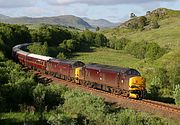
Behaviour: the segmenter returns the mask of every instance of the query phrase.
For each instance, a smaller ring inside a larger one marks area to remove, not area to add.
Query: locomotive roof
[[[51,57],[45,56],[44,56],[36,54],[29,54],[28,57],[36,58],[39,59],[47,61],[54,58]]]
[[[124,73],[128,71],[129,70],[133,70],[130,68],[123,68],[115,66],[105,65],[94,63],[89,63],[91,64],[87,64],[86,67],[86,68],[90,68],[98,70],[111,70],[112,71]]]
[[[75,65],[81,63],[83,65],[85,65],[83,62],[75,60],[71,60],[57,59],[54,58],[50,60],[53,62],[60,63],[68,64],[73,65]]]

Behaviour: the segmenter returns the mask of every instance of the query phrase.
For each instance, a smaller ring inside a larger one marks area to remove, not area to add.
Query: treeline
[[[97,33],[92,32],[88,30],[82,31],[84,32],[73,31],[69,31],[58,26],[45,25],[35,29],[30,29],[30,30],[25,26],[24,25],[20,26],[18,25],[0,24],[0,47],[1,53],[3,53],[6,57],[10,58],[11,56],[11,51],[12,47],[18,44],[28,42],[34,42],[36,43],[28,48],[31,52],[39,54],[51,56],[59,58],[68,58],[72,56],[74,51],[75,52],[86,51],[90,51],[92,46],[97,47],[109,47],[113,49],[120,50],[124,50],[128,53],[134,55],[135,57],[140,59],[149,58],[154,60],[160,58],[166,51],[165,49],[160,47],[158,44],[145,42],[144,41],[136,43],[129,40],[125,38],[122,38],[118,39],[113,37],[109,39],[106,38],[103,34]]]
[[[22,26],[18,25],[2,24],[0,22],[0,51],[1,55],[5,55],[6,57],[11,58],[11,53],[12,47],[18,44],[22,43],[31,42],[31,36],[29,31],[27,27],[23,25]]]
[[[32,42],[39,42],[29,47],[29,50],[34,52],[35,53],[40,54],[45,53],[42,55],[47,55],[62,58],[67,58],[72,55],[73,52],[84,51],[89,51],[91,46],[95,46],[98,47],[102,46],[106,46],[108,41],[106,37],[103,35],[99,33],[95,33],[88,30],[82,31],[84,32],[70,31],[66,30],[58,27],[59,26],[43,26],[38,29],[34,29],[30,30],[30,33],[32,38]],[[46,45],[47,49],[41,49],[39,48],[43,47],[42,48]],[[38,47],[39,49],[41,50],[37,50]]]
[[[41,27],[41,28],[30,31],[33,43],[34,42],[39,42],[29,47],[29,50],[35,53],[40,54],[47,55],[59,58],[67,58],[72,56],[73,52],[88,51],[94,46],[95,47],[109,47],[113,49],[120,50],[124,50],[128,53],[135,56],[135,57],[140,59],[149,58],[153,60],[160,58],[163,55],[167,52],[164,48],[162,48],[156,43],[149,43],[145,41],[141,41],[137,43],[129,40],[125,38],[122,38],[118,39],[113,37],[109,39],[106,38],[103,34],[91,32],[92,31],[87,30],[80,32],[71,31],[59,29],[59,28],[55,26],[51,26],[47,27],[48,26],[44,27]]]

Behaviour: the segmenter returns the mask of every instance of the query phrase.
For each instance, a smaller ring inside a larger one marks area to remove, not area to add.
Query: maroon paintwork
[[[36,69],[46,70],[46,60],[38,59],[39,58],[29,57],[27,54],[26,61],[27,66],[32,67]]]
[[[68,77],[73,78],[75,77],[75,68],[84,66],[84,63],[79,61],[64,60],[56,59],[51,59],[51,60],[47,62],[47,69],[45,69],[49,72],[54,73],[59,75],[63,75]]]
[[[28,54],[29,53],[19,50],[21,51],[17,51],[16,58],[19,62],[20,63],[23,65],[27,64],[26,63],[26,58]]]
[[[96,64],[92,63],[94,64],[89,64],[83,67],[81,76],[79,77],[82,79],[86,81],[89,81],[94,83],[98,83],[102,85],[109,86],[115,88],[119,88],[123,90],[128,90],[128,84],[129,78],[133,76],[132,74],[128,74],[129,71],[133,71],[136,72],[136,70],[128,68],[123,68],[112,66],[97,64]],[[137,73],[138,75],[138,72]]]

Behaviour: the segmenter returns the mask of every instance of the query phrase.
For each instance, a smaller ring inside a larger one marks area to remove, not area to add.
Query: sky
[[[146,15],[145,14],[147,11],[151,11],[157,8],[167,8],[176,10],[180,10],[180,0],[0,0],[0,14],[13,17],[27,16],[30,17],[47,17],[65,15],[74,15],[80,17],[87,17],[93,19],[106,19],[112,22],[122,22],[128,19],[129,19],[129,17],[130,13],[134,13],[138,16]]]

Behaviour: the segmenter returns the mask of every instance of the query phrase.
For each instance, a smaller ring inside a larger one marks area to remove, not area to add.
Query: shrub
[[[47,56],[48,54],[48,47],[47,42],[44,42],[44,44],[38,43],[34,43],[31,45],[27,47],[30,52],[33,53],[41,55],[43,55]]]
[[[94,95],[86,94],[78,90],[74,90],[76,91],[73,91],[65,93],[65,102],[63,106],[63,109],[68,112],[72,114],[78,114],[83,116],[88,120],[94,121],[98,120],[104,116],[105,106],[104,100],[102,98],[93,96]]]
[[[175,86],[174,95],[176,105],[180,106],[180,85],[179,84]]]
[[[125,46],[125,50],[126,52],[131,54],[135,56],[135,57],[140,59],[149,58],[153,60],[157,59],[164,55],[166,51],[165,49],[160,47],[157,43],[150,43],[143,41],[141,42],[134,42],[128,43],[126,47]]]
[[[117,50],[121,50],[125,48],[125,46],[131,41],[123,37],[119,39],[117,39],[114,37],[112,38],[110,38],[108,45],[109,47]]]
[[[156,29],[160,27],[160,26],[157,21],[153,21],[150,23],[150,27],[154,29]]]

